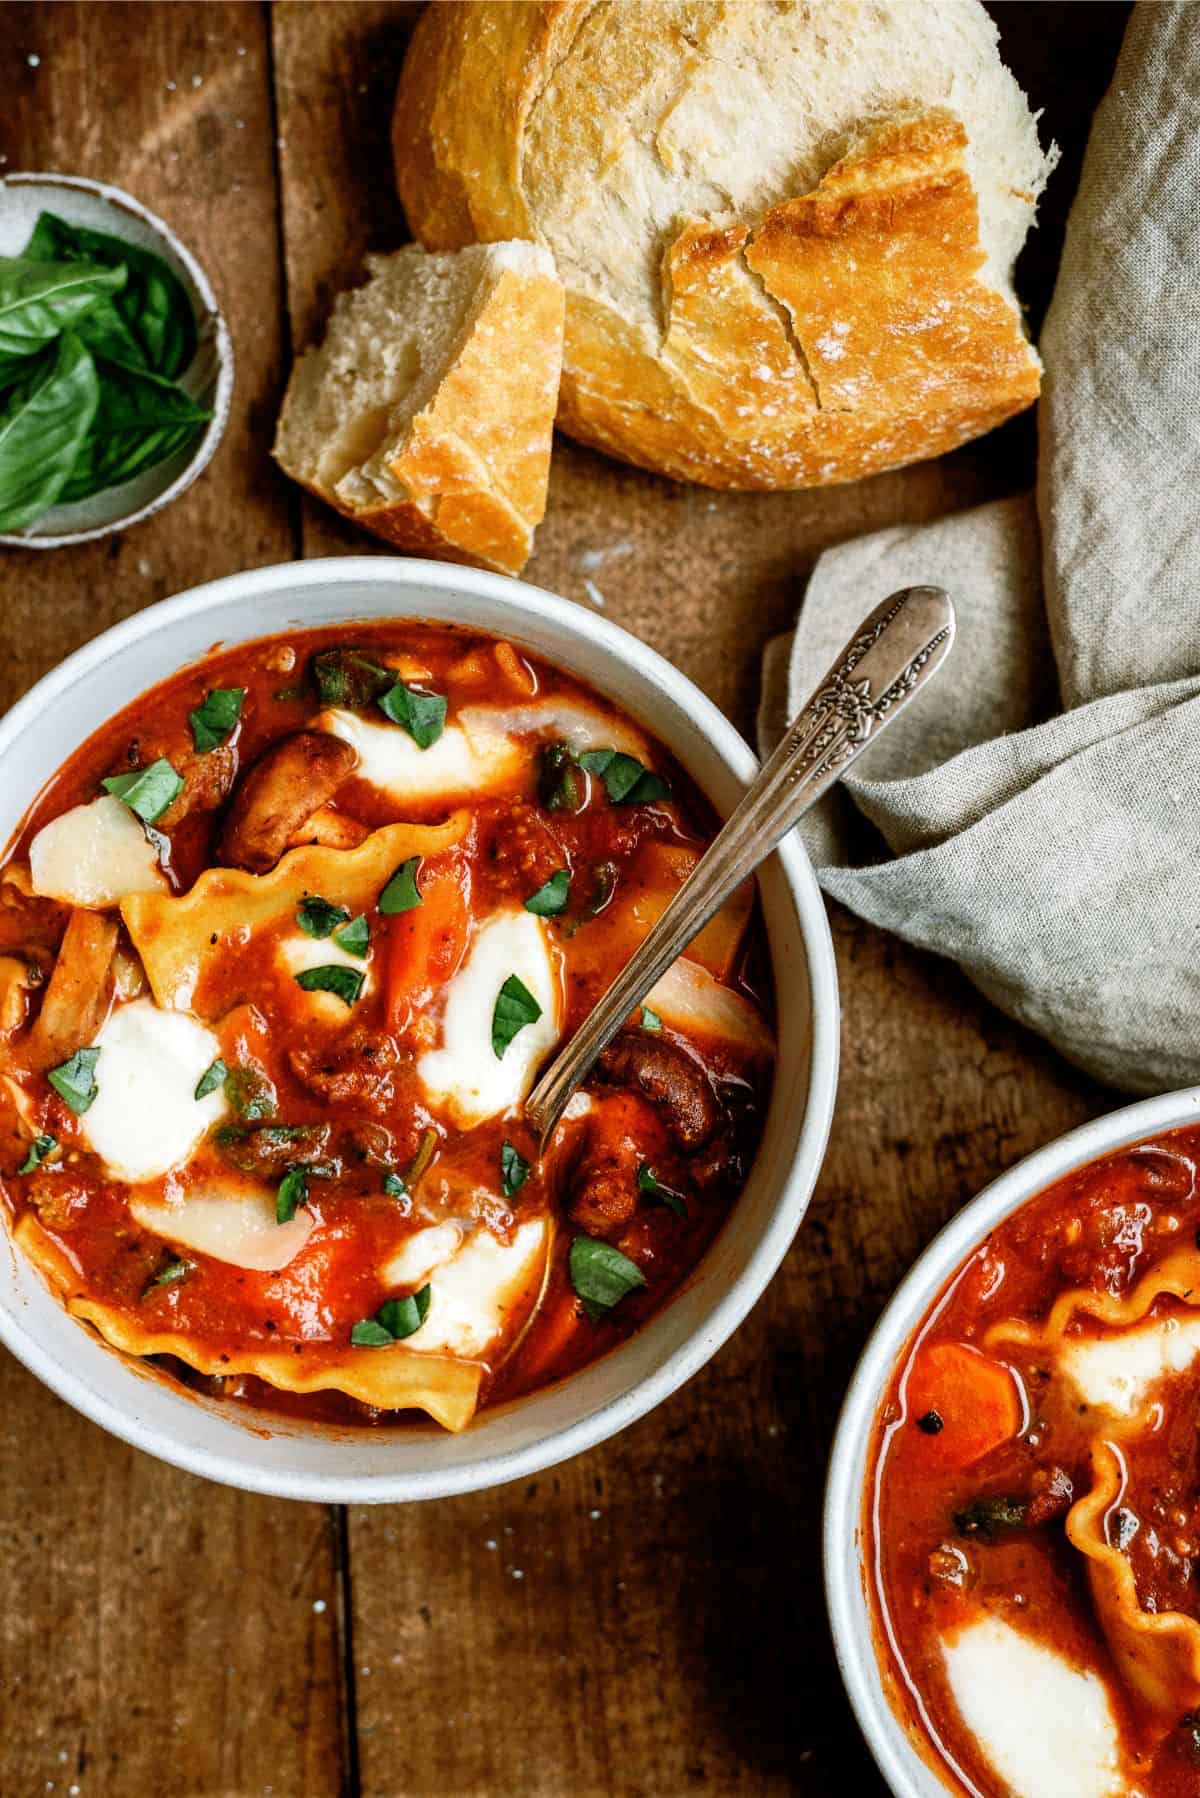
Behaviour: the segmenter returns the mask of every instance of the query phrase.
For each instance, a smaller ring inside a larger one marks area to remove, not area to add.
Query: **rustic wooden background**
[[[175,1471],[108,1439],[0,1352],[0,1794],[98,1798],[628,1798],[686,1793],[882,1793],[843,1698],[826,1634],[819,1566],[820,1493],[830,1432],[855,1355],[899,1276],[941,1223],[999,1169],[1113,1101],[981,1000],[958,972],[834,911],[844,1011],[842,1091],[827,1162],[805,1226],[773,1287],[735,1339],[683,1393],[615,1441],[528,1484],[419,1507],[333,1510],[241,1495]],[[229,435],[204,479],[163,516],[95,547],[44,554],[6,551],[0,564],[0,705],[100,629],[166,595],[242,567],[371,547],[279,476],[266,454],[291,353],[320,327],[333,293],[355,279],[363,249],[394,247],[406,234],[389,176],[387,114],[415,8],[388,4],[105,4],[5,4],[0,12],[0,168],[86,173],[125,186],[174,224],[212,274],[236,340],[237,384]],[[718,495],[657,480],[561,442],[531,579],[620,621],[671,657],[750,732],[761,644],[790,622],[821,548],[861,531],[969,505],[1029,483],[1035,442],[1027,419],[941,462],[841,489],[777,496]],[[1007,56],[1065,154],[1022,271],[1035,322],[1044,307],[1092,108],[1107,84],[1126,12],[1120,4],[995,5]]]

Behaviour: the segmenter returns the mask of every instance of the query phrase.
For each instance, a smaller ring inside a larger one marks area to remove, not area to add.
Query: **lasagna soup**
[[[425,623],[395,622],[267,639],[215,653],[146,694],[94,734],[38,797],[0,872],[0,1190],[14,1237],[86,1328],[204,1393],[329,1422],[382,1424],[419,1412],[456,1431],[484,1404],[519,1395],[577,1368],[639,1328],[696,1264],[735,1198],[761,1129],[773,1062],[766,955],[751,882],[712,920],[605,1052],[541,1159],[521,1109],[540,1068],[609,984],[708,845],[716,821],[702,796],[653,736],[581,683],[509,643]]]
[[[865,1502],[878,1647],[895,1707],[950,1789],[995,1798],[1192,1798],[1200,1789],[1200,1242],[1200,1129],[1188,1129],[1123,1150],[1069,1174],[996,1228],[942,1293],[908,1347],[879,1416]]]

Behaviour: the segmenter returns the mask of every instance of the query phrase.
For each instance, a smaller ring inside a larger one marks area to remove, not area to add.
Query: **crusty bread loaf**
[[[558,0],[480,0],[427,7],[408,51],[393,123],[397,178],[411,228],[431,249],[520,236],[548,246],[568,292],[560,426],[583,441],[666,474],[719,486],[774,489],[842,481],[944,452],[992,427],[1035,400],[1040,366],[1023,333],[1010,275],[1054,155],[1042,154],[1028,104],[998,56],[996,29],[977,0]]]
[[[529,557],[535,527],[544,514],[554,414],[561,368],[564,298],[549,251],[525,241],[470,247],[457,254],[429,255],[413,244],[389,256],[370,257],[368,285],[337,298],[324,343],[297,360],[280,415],[274,455],[289,474],[367,529],[404,549],[516,573]]]

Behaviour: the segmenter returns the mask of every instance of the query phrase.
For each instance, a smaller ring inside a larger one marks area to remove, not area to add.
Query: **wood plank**
[[[336,1519],[327,1510],[250,1497],[187,1476],[126,1448],[66,1408],[5,1353],[0,1356],[0,1507],[5,1549],[0,1605],[0,1788],[7,1793],[95,1794],[95,1798],[221,1798],[274,1792],[324,1798],[342,1790]],[[44,553],[4,551],[0,702],[9,703],[39,674],[97,631],[159,597],[242,566],[287,558],[293,545],[286,490],[265,463],[263,421],[274,413],[282,362],[269,52],[260,8],[220,3],[165,6],[8,6],[3,25],[3,166],[87,173],[127,187],[170,221],[209,269],[228,314],[239,354],[234,410],[226,442],[200,483],[158,519],[97,547]]]

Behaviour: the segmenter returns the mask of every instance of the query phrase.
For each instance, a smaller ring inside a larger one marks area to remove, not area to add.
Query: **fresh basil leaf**
[[[432,1161],[437,1147],[438,1137],[436,1130],[429,1126],[423,1133],[417,1153],[406,1175],[408,1188],[414,1189]]]
[[[202,704],[188,715],[194,746],[198,753],[208,753],[225,744],[239,720],[246,689],[241,687],[230,689],[215,689],[208,692]]]
[[[165,261],[156,254],[107,233],[96,232],[43,211],[23,254],[44,261],[87,261],[125,270],[125,282],[114,292],[111,303],[150,370],[171,381],[183,373],[195,355],[197,340],[196,319],[185,287]],[[98,328],[97,346],[105,354],[114,342],[113,330],[103,328],[104,310],[88,315],[89,329],[95,320]]]
[[[48,1072],[47,1079],[75,1115],[82,1115],[92,1105],[98,1089],[94,1071],[101,1051],[98,1047],[78,1049],[68,1060]]]
[[[145,823],[152,824],[166,811],[183,789],[184,784],[168,759],[161,757],[144,769],[103,779],[101,783],[105,790],[119,799]]]
[[[599,1321],[630,1292],[646,1285],[645,1277],[635,1263],[613,1246],[594,1238],[580,1236],[573,1239],[569,1253],[569,1270],[573,1288],[592,1321]]]
[[[61,503],[72,503],[133,479],[195,441],[212,412],[196,404],[182,389],[148,371],[129,368],[100,356],[96,364],[100,383],[97,409],[60,496]]]
[[[581,794],[573,756],[568,743],[560,741],[543,746],[540,755],[538,782],[538,795],[540,802],[546,809],[575,812],[579,809]]]
[[[194,1264],[182,1258],[177,1258],[167,1262],[158,1273],[153,1276],[150,1282],[150,1289],[178,1283],[194,1272]]]
[[[305,991],[326,991],[341,999],[348,1006],[352,1006],[360,994],[366,976],[360,971],[337,963],[307,969],[295,975],[296,983]]]
[[[194,1100],[199,1101],[207,1097],[223,1085],[227,1077],[228,1070],[223,1060],[218,1057],[202,1075],[194,1090]]]
[[[954,1513],[954,1526],[959,1535],[977,1535],[986,1541],[992,1541],[1024,1526],[1027,1509],[1027,1501],[1001,1494],[988,1494],[973,1499],[963,1508]]]
[[[261,1125],[226,1125],[217,1130],[214,1139],[223,1154],[232,1164],[264,1181],[277,1180],[292,1166],[305,1166],[314,1177],[320,1168],[330,1166],[326,1160],[331,1132],[328,1124],[288,1125],[269,1123]]]
[[[398,680],[378,701],[380,707],[390,720],[403,728],[421,749],[427,749],[443,735],[447,706],[446,696],[423,693]]]
[[[56,503],[70,477],[77,456],[95,416],[99,402],[99,381],[94,361],[77,336],[68,331],[61,336],[53,359],[40,364],[34,378],[10,391],[0,423],[0,531],[15,531],[33,522]]]
[[[369,930],[365,916],[361,914],[333,933],[333,941],[346,952],[359,957],[366,957],[369,945]]]
[[[277,1110],[277,1096],[275,1087],[262,1069],[255,1065],[241,1064],[228,1069],[224,1082],[225,1097],[236,1114],[249,1125],[275,1117]]]
[[[389,1171],[384,1174],[382,1182],[382,1190],[387,1196],[399,1199],[409,1197],[408,1189],[403,1179],[393,1171]]]
[[[306,935],[315,939],[329,938],[338,925],[350,922],[351,914],[347,908],[334,904],[319,896],[313,895],[304,899],[295,915],[295,921]]]
[[[415,1333],[424,1321],[430,1305],[431,1287],[427,1284],[415,1294],[401,1298],[392,1298],[385,1301],[372,1319],[362,1320],[354,1325],[351,1332],[351,1343],[355,1346],[385,1346],[392,1342],[404,1340]]]
[[[661,1017],[647,1005],[643,1004],[640,1009],[641,1014],[640,1023],[643,1031],[656,1034],[662,1032],[663,1026]]]
[[[570,887],[570,873],[565,869],[559,869],[543,885],[524,902],[524,910],[539,916],[554,916],[564,911],[568,902]]]
[[[667,1187],[660,1182],[649,1164],[643,1162],[638,1168],[637,1181],[639,1191],[650,1199],[667,1207],[678,1217],[686,1218],[688,1214],[686,1202],[682,1195]]]
[[[515,973],[505,980],[495,1002],[491,1031],[492,1048],[497,1059],[501,1059],[509,1046],[520,1030],[538,1020],[542,1014],[541,1006]]]
[[[502,1144],[500,1156],[501,1175],[503,1195],[507,1198],[513,1198],[525,1183],[531,1171],[530,1163],[524,1159],[512,1143],[506,1140]]]
[[[311,661],[312,673],[322,706],[361,710],[391,687],[395,680],[395,673],[373,661],[366,652],[351,646],[339,646],[316,653]]]
[[[64,262],[5,257],[0,258],[0,355],[23,358],[37,353],[64,331],[77,327],[85,315],[104,297],[113,294],[125,284],[125,271],[91,262]]]
[[[415,856],[402,863],[382,890],[378,902],[378,910],[383,915],[398,915],[414,908],[422,903],[422,897],[416,881],[416,875],[421,863],[421,857]]]
[[[647,769],[635,758],[614,749],[603,749],[581,753],[577,759],[580,767],[602,778],[609,799],[614,803],[633,804],[665,799],[670,796],[669,784],[660,776]]]
[[[26,1158],[17,1171],[22,1175],[34,1172],[48,1156],[54,1152],[59,1146],[56,1138],[51,1135],[40,1135],[31,1143]]]
[[[572,935],[586,922],[603,912],[612,899],[618,881],[618,869],[614,862],[601,862],[594,867],[592,876],[593,884],[589,898],[569,927],[568,936]]]
[[[306,1170],[302,1167],[292,1167],[284,1176],[277,1190],[276,1201],[276,1216],[278,1224],[284,1224],[291,1221],[299,1208],[307,1203],[308,1195]]]

